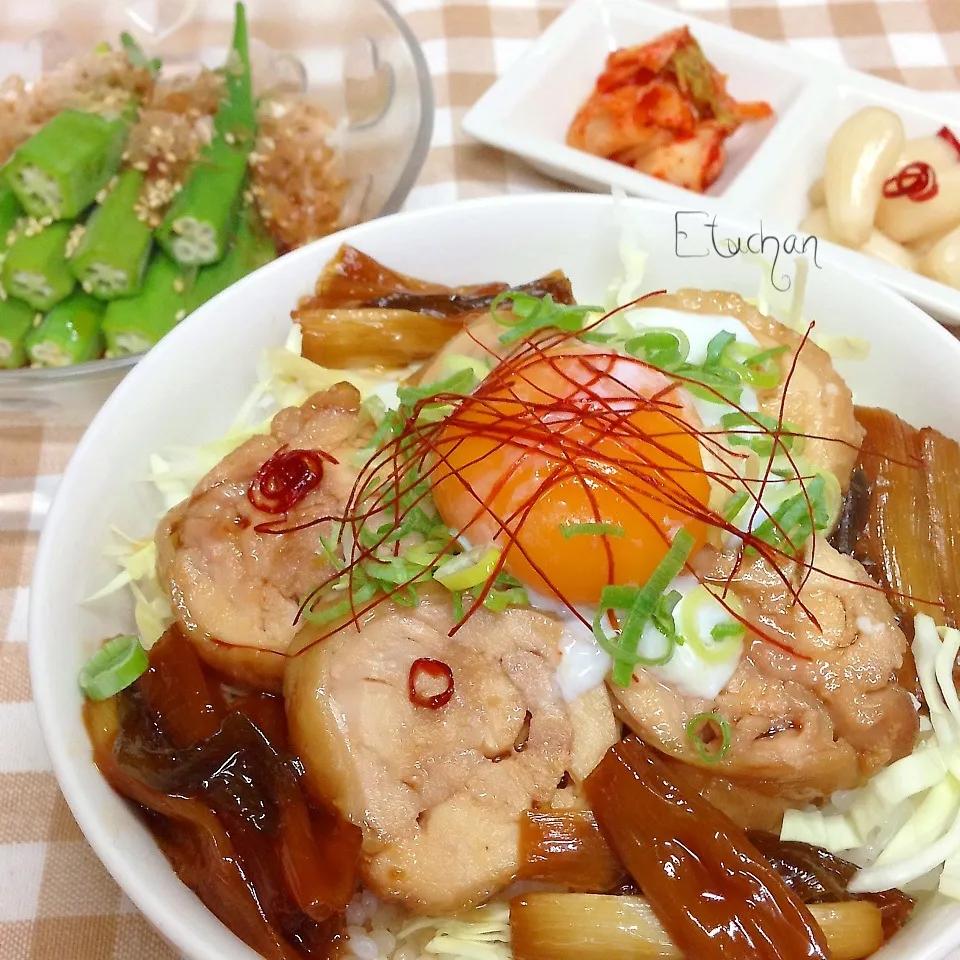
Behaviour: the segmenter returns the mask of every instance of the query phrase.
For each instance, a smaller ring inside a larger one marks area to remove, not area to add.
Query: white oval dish
[[[111,524],[136,537],[149,531],[159,510],[158,496],[144,481],[150,454],[179,445],[194,445],[222,436],[256,379],[255,366],[263,348],[281,343],[289,330],[289,312],[299,297],[310,292],[319,272],[341,242],[349,242],[400,271],[442,282],[525,281],[559,267],[567,272],[581,302],[596,302],[619,273],[620,216],[630,225],[641,247],[648,252],[647,288],[714,287],[756,296],[761,270],[745,257],[676,257],[674,210],[649,201],[627,200],[618,209],[610,198],[586,195],[535,195],[477,201],[369,222],[292,253],[239,282],[192,315],[139,363],[104,405],[78,447],[59,488],[40,541],[31,589],[29,648],[32,686],[43,732],[61,788],[86,837],[123,890],[173,945],[193,960],[251,960],[255,955],[216,920],[175,876],[149,834],[98,774],[82,722],[77,673],[103,638],[133,627],[131,608],[118,594],[92,606],[81,603],[115,573],[103,553]],[[805,315],[817,319],[817,331],[871,340],[869,359],[837,363],[861,403],[887,406],[918,426],[927,424],[960,438],[960,343],[911,304],[881,286],[834,268],[811,269]],[[939,960],[960,941],[959,905],[921,916],[878,955],[885,960]]]
[[[472,137],[522,157],[541,172],[589,190],[607,191],[615,185],[630,194],[722,213],[747,221],[751,227],[786,232],[797,229],[808,211],[807,190],[822,175],[825,150],[834,132],[847,116],[866,105],[884,106],[901,115],[909,137],[933,135],[944,124],[960,130],[960,99],[907,88],[809,55],[782,43],[774,43],[643,0],[580,0],[570,5],[469,111],[462,124]],[[737,100],[767,100],[775,110],[775,119],[743,125],[726,143],[728,158],[722,175],[703,195],[669,184],[625,166],[567,146],[566,131],[581,103],[589,95],[610,51],[642,43],[687,24],[707,56],[728,78],[729,91]],[[960,326],[960,291],[833,243],[822,242],[823,258],[874,277],[911,299],[944,323]]]

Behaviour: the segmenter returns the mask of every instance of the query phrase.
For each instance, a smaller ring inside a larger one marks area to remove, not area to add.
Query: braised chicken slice
[[[321,523],[302,530],[277,534],[257,531],[258,524],[276,523],[283,528],[284,514],[269,513],[255,507],[248,496],[251,483],[266,462],[280,450],[322,451],[338,462],[324,461],[322,482],[297,504],[286,525],[294,525],[300,520],[341,514],[357,472],[350,455],[364,443],[359,394],[354,387],[344,383],[310,397],[301,407],[282,410],[274,417],[269,434],[255,436],[226,457],[200,481],[189,498],[166,513],[157,530],[158,574],[183,629],[209,664],[247,685],[280,690],[286,650],[297,629],[295,622],[300,603],[330,571],[319,538],[330,530],[330,523]]]
[[[835,368],[828,353],[810,340],[804,342],[800,335],[775,319],[764,314],[737,294],[725,292],[682,289],[674,293],[645,298],[636,309],[659,308],[681,310],[695,314],[728,315],[740,321],[756,339],[762,350],[783,346],[789,349],[779,357],[783,378],[777,388],[758,392],[760,412],[778,420],[783,404],[783,419],[797,426],[805,438],[803,457],[816,470],[826,470],[834,474],[843,490],[847,489],[864,433],[855,416],[852,392]]]
[[[480,903],[511,882],[519,868],[519,820],[526,809],[549,806],[572,765],[584,777],[618,736],[608,699],[593,697],[572,710],[560,696],[555,681],[561,625],[554,617],[527,609],[475,613],[453,637],[449,601],[438,594],[423,596],[415,608],[383,604],[356,629],[349,626],[291,659],[284,689],[291,737],[317,798],[332,805],[364,830],[365,882],[378,896],[398,900],[420,913],[451,913]],[[435,709],[412,702],[409,685],[412,667],[422,658],[438,661],[451,669],[453,688],[449,702]]]
[[[829,796],[835,790],[859,786],[866,777],[911,752],[918,729],[918,715],[908,692],[895,681],[908,644],[882,591],[871,582],[858,563],[837,553],[824,539],[816,538],[812,572],[799,593],[806,614],[771,566],[759,557],[745,563],[731,580],[731,588],[743,602],[745,619],[754,626],[746,641],[744,656],[726,687],[713,700],[684,696],[639,667],[630,688],[614,688],[623,719],[649,743],[675,757],[752,786],[756,790],[803,802]],[[730,745],[722,760],[708,765],[700,758],[685,728],[693,716],[715,711],[729,723]],[[701,576],[721,582],[730,570],[731,557],[716,556],[711,568],[709,550],[699,560]]]

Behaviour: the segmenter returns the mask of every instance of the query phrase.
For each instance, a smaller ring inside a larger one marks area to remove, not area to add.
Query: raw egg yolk
[[[438,458],[433,493],[443,521],[477,547],[494,543],[504,548],[504,569],[533,590],[557,594],[570,603],[596,604],[606,584],[643,585],[658,566],[681,526],[694,536],[696,551],[705,541],[709,480],[703,469],[697,430],[700,424],[689,397],[664,375],[628,357],[603,353],[565,353],[503,364],[453,412],[435,445]],[[603,524],[602,532],[573,535],[580,524]]]

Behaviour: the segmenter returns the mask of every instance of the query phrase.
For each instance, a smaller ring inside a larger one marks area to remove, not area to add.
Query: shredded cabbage
[[[826,810],[790,811],[784,818],[781,838],[812,843],[836,853],[845,853],[862,866],[849,885],[850,892],[863,893],[913,885],[938,887],[941,894],[960,901],[960,699],[953,677],[953,667],[960,648],[960,630],[937,626],[930,617],[920,613],[915,620],[915,637],[912,647],[923,695],[930,714],[930,724],[924,724],[913,752],[875,775],[864,787],[848,793]]]
[[[493,903],[477,909],[469,913],[450,918],[423,917],[413,921],[400,930],[397,936],[398,941],[406,939],[416,933],[430,929],[436,932],[423,951],[429,954],[452,956],[469,960],[512,960],[510,945],[509,906],[505,903]]]
[[[284,407],[300,405],[312,394],[344,381],[352,383],[366,400],[375,396],[387,406],[397,406],[396,386],[408,371],[401,371],[395,379],[371,372],[339,371],[324,368],[300,356],[301,341],[300,328],[294,324],[285,345],[266,349],[257,367],[258,382],[244,402],[233,422],[223,436],[199,447],[185,447],[150,455],[148,478],[160,495],[154,526],[162,514],[187,498],[200,480],[226,456],[255,435],[268,432],[274,414]],[[105,553],[120,569],[119,573],[85,601],[95,602],[129,587],[134,601],[134,615],[141,644],[148,650],[175,620],[167,595],[161,588],[156,572],[156,546],[152,534],[135,540],[118,529],[112,529],[114,541],[105,548]]]

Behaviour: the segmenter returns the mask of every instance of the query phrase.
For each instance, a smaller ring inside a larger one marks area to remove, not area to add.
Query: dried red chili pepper
[[[409,672],[408,683],[409,699],[415,706],[433,709],[438,709],[446,705],[450,700],[454,692],[454,680],[451,668],[444,662],[428,658],[419,658],[413,662]],[[420,685],[424,679],[444,680],[446,684],[445,688],[435,695],[428,695],[421,692]]]
[[[924,162],[914,162],[905,166],[892,177],[885,181],[883,188],[883,195],[887,198],[905,197],[915,202],[921,202],[929,200],[936,196],[939,190],[934,169],[928,164]]]
[[[325,462],[336,464],[338,460],[321,450],[291,450],[281,447],[261,467],[253,479],[247,492],[248,502],[263,512],[273,514],[286,513],[322,482]]]

